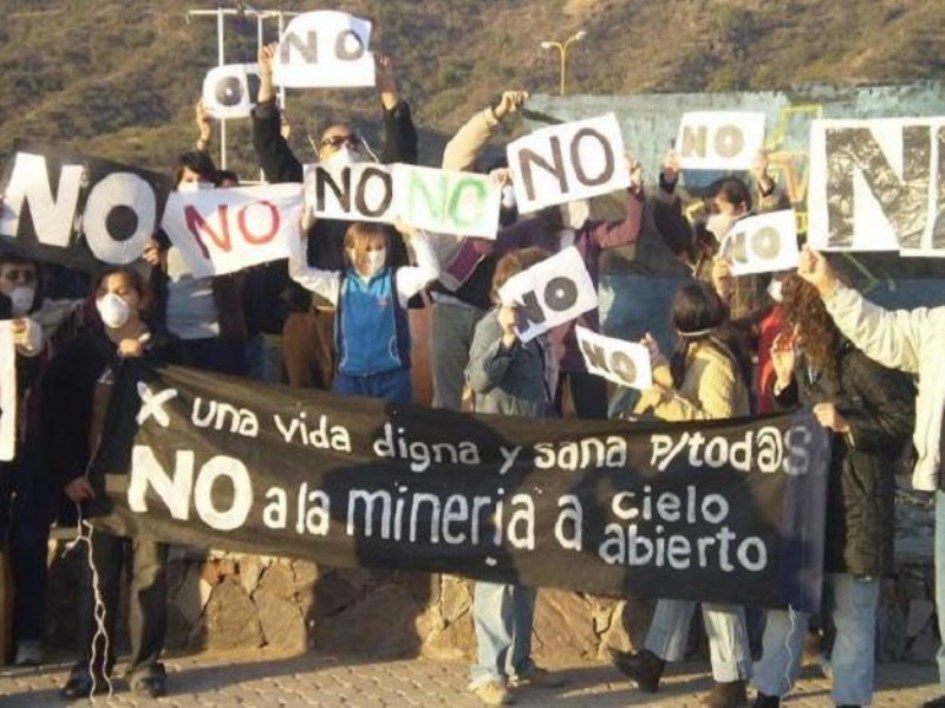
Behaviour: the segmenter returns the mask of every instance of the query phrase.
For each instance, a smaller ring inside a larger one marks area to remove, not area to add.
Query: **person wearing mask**
[[[87,475],[103,432],[105,415],[116,373],[125,357],[143,357],[153,361],[160,358],[159,346],[143,316],[151,299],[144,279],[137,271],[127,268],[109,268],[94,281],[92,295],[100,322],[63,346],[51,360],[41,386],[41,433],[51,473],[60,480],[67,496],[77,507],[94,498],[95,492]],[[89,572],[83,577],[78,598],[80,657],[61,693],[68,701],[105,692],[115,662],[116,630],[123,562],[127,546],[131,546],[129,631],[131,642],[131,656],[127,673],[130,687],[136,694],[153,698],[166,694],[166,673],[160,659],[166,632],[166,576],[167,545],[141,535],[129,540],[103,531],[90,531],[90,552],[98,575],[95,580]],[[103,638],[95,633],[94,597],[102,597],[108,653]]]
[[[634,411],[638,415],[649,413],[662,420],[679,421],[723,419],[749,415],[750,361],[727,326],[727,309],[715,291],[702,282],[681,286],[675,295],[672,307],[672,319],[680,344],[669,362],[661,353],[655,340],[648,335],[643,342],[651,351],[654,386],[641,396]],[[718,603],[702,603],[702,613],[708,634],[714,687],[702,703],[717,708],[733,708],[747,703],[746,680],[750,677],[751,661],[743,607]],[[657,692],[666,663],[683,660],[696,602],[660,599],[657,604],[643,650],[637,653],[613,651],[611,655],[616,667],[636,682],[640,689],[649,693]]]
[[[340,395],[358,395],[380,398],[391,403],[409,404],[411,398],[410,362],[411,339],[406,307],[409,299],[438,277],[439,270],[426,234],[402,224],[397,225],[400,231],[411,243],[417,258],[417,266],[391,266],[388,231],[379,225],[354,222],[348,228],[344,243],[348,267],[343,271],[329,271],[313,268],[293,258],[289,262],[289,275],[302,286],[321,296],[335,308],[335,343],[338,359],[332,390]]]
[[[831,656],[834,703],[839,706],[863,706],[871,704],[874,681],[875,631],[880,579],[893,571],[895,465],[911,432],[914,415],[914,388],[908,375],[875,364],[838,332],[815,288],[793,273],[782,280],[784,330],[774,341],[771,358],[777,375],[772,389],[779,407],[811,406],[819,423],[832,432],[826,518],[825,581],[825,609],[836,630]],[[792,619],[787,610],[768,610],[761,660],[755,665],[754,681],[759,691],[755,708],[776,708],[797,679],[810,615],[798,611]]]
[[[331,347],[334,313],[332,305],[317,293],[314,297],[298,286],[291,286],[285,291],[291,312],[287,315],[283,331],[283,362],[288,383],[292,386],[330,389],[336,365]],[[266,179],[272,183],[303,182],[303,165],[293,152],[283,134],[273,83],[273,59],[277,44],[260,47],[258,58],[260,81],[256,106],[253,112],[253,145]],[[417,163],[418,141],[409,106],[400,96],[395,82],[392,61],[387,57],[379,57],[377,69],[377,87],[382,110],[384,143],[378,161],[387,164],[395,162]],[[331,118],[323,122],[315,140],[316,160],[331,168],[370,160],[374,157],[367,144],[348,121]],[[328,271],[343,271],[346,267],[343,244],[350,221],[331,219],[318,219],[309,225],[305,266]],[[395,230],[386,227],[392,266],[408,264],[407,248]]]
[[[940,360],[945,347],[945,306],[889,311],[867,300],[855,290],[842,284],[825,256],[806,247],[802,250],[798,274],[816,288],[839,331],[867,356],[884,366],[918,376],[918,384],[913,442],[917,456],[912,479],[914,488],[935,494],[935,601],[940,634],[945,637],[945,490],[945,476],[941,473],[945,452],[945,369]],[[940,683],[945,687],[945,643],[937,653]],[[925,708],[945,708],[945,696],[926,701]]]

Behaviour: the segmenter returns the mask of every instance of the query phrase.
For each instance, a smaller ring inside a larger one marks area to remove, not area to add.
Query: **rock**
[[[295,585],[293,572],[289,565],[285,562],[275,562],[263,573],[258,585],[258,592],[264,591],[286,600],[291,601],[295,599]]]
[[[542,590],[538,593],[533,640],[533,653],[546,658],[569,656],[593,657],[597,655],[599,642],[594,630],[589,601],[575,593],[556,590]]]
[[[320,574],[317,564],[309,561],[297,560],[290,562],[297,591],[302,590],[308,591],[318,579]]]
[[[935,604],[925,599],[912,599],[909,604],[906,623],[905,636],[909,638],[917,637],[928,624],[935,610]]]
[[[448,625],[452,624],[465,614],[472,612],[473,586],[471,581],[455,576],[449,576],[443,575],[441,578],[438,604],[443,621]]]
[[[423,612],[423,606],[414,600],[406,590],[398,586],[388,584],[373,589],[358,603],[332,616],[316,622],[314,633],[315,646],[332,652],[357,653],[378,658],[392,658],[418,655],[421,644],[415,621]]]
[[[214,589],[205,611],[205,639],[207,648],[213,650],[227,650],[243,648],[257,648],[262,645],[264,638],[255,606],[236,579],[232,577],[224,578]]]
[[[305,649],[307,639],[305,623],[298,605],[268,591],[261,589],[254,594],[253,601],[257,609],[264,638],[269,646],[300,651]]]
[[[342,569],[330,568],[319,577],[317,582],[313,586],[311,595],[300,598],[304,614],[317,622],[322,619],[333,616],[360,601],[366,594],[368,585],[361,582],[361,577],[346,572]]]
[[[595,609],[594,621],[599,640],[597,659],[608,660],[608,650],[613,649],[621,651],[632,651],[634,647],[623,621],[624,611],[626,601],[619,601],[609,606],[600,606]]]
[[[201,609],[204,609],[208,603],[213,591],[214,586],[208,582],[201,576],[198,582]]]
[[[264,569],[258,557],[248,555],[241,558],[238,565],[240,582],[245,592],[251,596],[257,588],[262,573]]]

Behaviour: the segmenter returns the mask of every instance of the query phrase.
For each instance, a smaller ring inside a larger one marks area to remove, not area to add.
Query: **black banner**
[[[171,184],[169,177],[102,159],[76,154],[60,148],[18,141],[4,169],[0,191],[4,198],[0,221],[0,236],[4,247],[26,257],[86,270],[95,270],[105,263],[120,265],[131,263],[139,258],[151,237],[158,230]]]
[[[807,412],[764,418],[682,424],[544,420],[472,415],[273,386],[176,367],[154,371],[128,361],[116,384],[94,480],[104,499],[100,524],[124,535],[148,534],[171,542],[305,558],[332,565],[402,568],[458,574],[484,580],[563,588],[605,595],[663,597],[817,609],[821,581],[828,453],[827,435]]]

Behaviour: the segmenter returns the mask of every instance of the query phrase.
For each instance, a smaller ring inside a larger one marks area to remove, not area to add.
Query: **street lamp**
[[[586,31],[580,30],[566,39],[564,42],[552,41],[542,41],[539,46],[546,51],[553,48],[559,50],[560,60],[560,95],[565,95],[566,65],[567,52],[571,45],[576,42],[583,40],[587,35]]]

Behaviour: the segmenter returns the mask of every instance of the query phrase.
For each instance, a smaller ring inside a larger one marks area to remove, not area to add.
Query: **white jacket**
[[[913,487],[920,490],[933,491],[939,488],[940,459],[940,440],[945,399],[945,306],[908,310],[888,311],[865,299],[855,290],[841,286],[823,301],[841,332],[868,356],[885,366],[919,375],[916,405],[916,421],[913,439],[918,456],[913,475]]]

